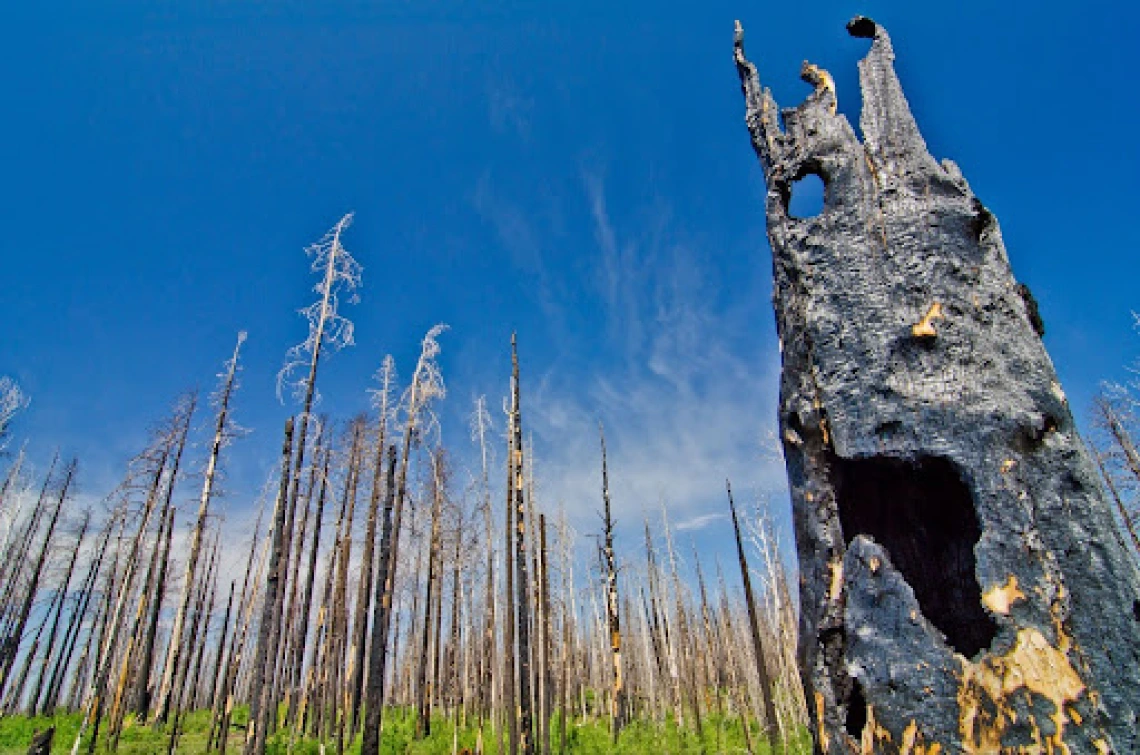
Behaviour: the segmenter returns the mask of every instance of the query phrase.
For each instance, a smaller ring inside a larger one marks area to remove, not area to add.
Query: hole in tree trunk
[[[845,729],[852,737],[859,738],[867,721],[866,701],[860,684],[857,679],[851,677],[852,688],[847,701],[847,708],[845,718]]]
[[[970,492],[950,461],[941,457],[926,456],[913,460],[884,457],[852,459],[833,458],[840,522],[847,544],[858,534],[868,535],[888,551],[892,562],[913,590],[924,616],[945,635],[947,641],[955,650],[970,658],[990,645],[998,626],[984,609],[975,572],[974,547],[982,534]]]
[[[808,172],[792,183],[787,201],[787,210],[789,215],[795,218],[804,219],[818,216],[824,211],[825,185],[821,176],[814,172]]]

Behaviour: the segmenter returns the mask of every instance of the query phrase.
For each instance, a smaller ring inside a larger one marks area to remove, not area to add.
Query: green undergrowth
[[[748,753],[740,720],[734,718],[722,719],[714,715],[704,718],[702,739],[688,728],[678,727],[670,718],[663,722],[633,721],[624,728],[616,744],[612,740],[608,721],[592,719],[568,722],[565,740],[567,754],[588,755],[607,753],[725,753]],[[431,735],[420,739],[415,738],[415,717],[407,708],[386,711],[381,747],[383,755],[449,755],[453,752],[477,752],[481,734],[483,753],[499,755],[499,733],[485,725],[481,731],[474,726],[463,726],[457,735],[452,720],[439,717],[433,718]],[[69,753],[79,727],[80,714],[64,714],[48,717],[0,716],[0,755],[23,755],[35,733],[54,725],[57,729],[51,753]],[[167,752],[169,732],[126,719],[117,751],[120,755],[155,755]],[[185,716],[176,753],[183,755],[204,753],[210,721],[210,711],[198,711]],[[320,741],[306,738],[291,742],[287,732],[277,732],[267,744],[267,755],[321,755]],[[811,751],[810,737],[804,729],[789,738],[786,752],[780,744],[773,753],[761,740],[759,728],[754,723],[751,730],[755,755],[808,755]],[[244,736],[245,710],[236,710],[227,753],[240,753]],[[551,753],[560,754],[562,735],[556,715],[550,726]],[[358,755],[360,751],[360,737],[345,745],[345,755]],[[108,753],[103,730],[95,753]],[[334,742],[326,741],[325,754],[332,755],[336,751]],[[89,733],[85,736],[81,754],[86,752]]]

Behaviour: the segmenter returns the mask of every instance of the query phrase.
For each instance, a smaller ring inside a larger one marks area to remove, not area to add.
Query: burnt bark
[[[138,720],[145,720],[150,707],[152,693],[150,685],[150,671],[153,665],[153,658],[161,609],[165,591],[165,584],[172,540],[172,532],[175,509],[172,507],[167,510],[164,519],[164,525],[155,547],[156,565],[157,572],[152,585],[153,592],[150,598],[149,615],[142,644],[141,663],[137,673],[136,684],[133,695],[135,713]]]
[[[253,677],[250,685],[249,722],[244,750],[245,755],[261,755],[265,750],[266,736],[274,711],[270,709],[271,690],[281,619],[276,613],[278,593],[285,587],[281,584],[283,539],[289,487],[289,465],[293,444],[293,417],[286,419],[282,451],[280,487],[276,501],[266,584],[253,666]]]
[[[66,469],[62,485],[38,554],[32,568],[32,572],[21,605],[11,629],[7,633],[4,641],[2,663],[0,663],[0,690],[4,689],[15,661],[17,651],[35,599],[53,538],[54,532],[78,464],[73,460]]]
[[[364,672],[367,661],[367,633],[372,591],[376,527],[382,487],[387,416],[387,409],[384,405],[381,409],[373,469],[373,476],[361,565],[361,575],[358,586],[353,633],[353,650],[352,673],[350,681],[349,723],[350,739],[355,736],[360,724],[360,715],[365,677]]]
[[[603,520],[604,532],[603,558],[605,570],[606,609],[612,667],[611,730],[613,742],[616,744],[625,719],[626,707],[622,658],[622,647],[616,565],[613,543],[613,525],[608,477],[607,458],[604,431],[599,423],[602,467],[602,490],[604,506]]]
[[[516,338],[512,334],[512,385],[513,389],[512,412],[513,452],[514,458],[513,503],[515,514],[515,549],[517,630],[516,634],[517,640],[519,743],[518,748],[522,755],[530,755],[534,750],[534,740],[531,690],[532,680],[530,626],[530,592],[526,535],[526,511],[525,507],[519,373]]]
[[[1011,271],[997,221],[972,192],[957,166],[930,156],[896,77],[890,38],[874,21],[858,17],[847,27],[853,36],[872,39],[870,53],[858,64],[863,93],[862,142],[836,106],[835,88],[828,73],[805,63],[803,76],[815,89],[802,105],[781,112],[744,53],[738,25],[735,55],[747,106],[746,122],[767,183],[766,210],[774,271],[775,307],[783,360],[779,420],[791,491],[801,574],[800,663],[818,748],[831,753],[941,747],[946,752],[1033,748],[1086,753],[1140,750],[1140,576],[1113,524],[1112,515],[1030,311]],[[824,183],[824,208],[816,218],[793,218],[788,205],[798,179],[815,173]]]
[[[383,617],[390,610],[391,594],[385,588],[391,552],[392,524],[392,512],[395,494],[396,447],[389,444],[387,452],[388,457],[385,476],[385,498],[382,517],[380,558],[374,588],[371,651],[369,656],[364,725],[361,750],[362,755],[377,755],[379,748],[388,644],[387,625]]]
[[[726,480],[726,486],[744,592],[745,601],[747,609],[755,662],[760,686],[760,692],[764,707],[767,743],[770,749],[774,749],[774,732],[778,724],[773,698],[773,690],[763,643],[761,630],[755,604],[755,598],[752,588],[749,568],[743,546],[737,513],[730,486]]]

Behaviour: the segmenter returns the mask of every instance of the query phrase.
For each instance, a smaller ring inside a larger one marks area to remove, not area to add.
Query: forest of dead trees
[[[796,661],[794,580],[785,570],[777,535],[761,505],[736,503],[729,485],[724,502],[735,532],[735,559],[708,574],[696,552],[677,542],[665,509],[644,518],[640,543],[615,539],[604,431],[599,424],[597,500],[577,503],[600,514],[595,532],[575,532],[563,507],[536,495],[536,461],[528,438],[519,344],[511,338],[512,365],[500,420],[481,396],[470,410],[471,448],[445,449],[435,408],[447,392],[437,361],[444,325],[430,329],[404,386],[390,356],[380,361],[373,413],[339,420],[314,413],[320,358],[353,343],[352,324],[338,310],[359,284],[361,270],[342,244],[349,216],[309,250],[318,279],[316,303],[304,310],[310,335],[288,354],[278,389],[300,409],[285,424],[276,475],[258,501],[221,500],[218,475],[241,431],[233,421],[244,333],[238,334],[212,399],[183,395],[128,466],[121,483],[95,506],[80,508],[74,492],[83,472],[77,460],[57,456],[36,467],[13,443],[13,420],[27,400],[11,379],[0,383],[0,440],[6,445],[0,489],[0,703],[4,716],[72,716],[78,722],[70,752],[116,751],[126,729],[149,727],[173,753],[191,713],[208,722],[198,751],[260,753],[318,743],[322,751],[378,753],[394,721],[412,726],[412,739],[425,739],[446,725],[452,751],[469,750],[518,753],[573,751],[577,727],[598,725],[615,744],[627,726],[670,728],[692,735],[695,750],[716,749],[731,733],[749,753],[797,749],[807,716]],[[1140,468],[1132,387],[1111,385],[1095,402],[1094,456],[1136,556],[1140,548],[1134,519]],[[259,512],[243,543],[226,525],[225,511],[247,506]],[[237,573],[224,573],[224,550],[241,555]]]
[[[444,448],[436,409],[447,393],[437,359],[445,326],[431,328],[404,384],[390,356],[380,360],[371,414],[337,420],[317,413],[315,399],[321,358],[353,343],[352,325],[339,306],[354,297],[362,271],[341,242],[352,218],[348,215],[308,250],[317,279],[317,302],[304,310],[309,336],[287,354],[278,393],[299,410],[284,424],[276,476],[255,502],[220,496],[220,472],[243,433],[234,422],[245,333],[238,334],[211,399],[182,395],[128,466],[121,483],[96,505],[80,507],[75,490],[84,473],[78,461],[60,456],[37,466],[13,443],[14,419],[27,399],[7,380],[0,427],[9,447],[0,470],[0,706],[5,717],[38,716],[43,727],[69,715],[75,724],[55,751],[115,752],[133,729],[154,731],[167,751],[288,751],[317,742],[321,751],[378,753],[398,724],[419,741],[450,731],[449,751],[573,752],[579,728],[591,725],[616,747],[628,728],[667,730],[692,740],[694,750],[724,750],[730,737],[746,752],[795,751],[802,741],[806,712],[796,664],[794,581],[786,572],[777,535],[761,503],[723,498],[737,539],[735,552],[712,570],[670,526],[666,509],[645,516],[637,543],[616,536],[604,429],[598,425],[597,498],[571,504],[599,514],[594,531],[575,532],[564,506],[536,495],[536,461],[526,427],[525,347],[511,338],[512,374],[503,376],[505,398],[497,419],[482,396],[470,408],[471,446]],[[257,510],[252,533],[234,533],[225,516],[242,506]],[[192,750],[182,741],[190,718],[207,721]]]

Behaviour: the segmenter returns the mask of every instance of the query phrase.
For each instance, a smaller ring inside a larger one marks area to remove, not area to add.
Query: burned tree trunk
[[[768,669],[759,620],[755,605],[755,598],[752,588],[749,568],[743,546],[737,512],[732,495],[730,483],[726,482],[726,486],[744,592],[744,596],[748,614],[754,657],[765,714],[766,738],[770,749],[774,749],[774,733],[778,724],[775,707],[772,698],[773,690]]]
[[[282,562],[283,534],[289,486],[289,462],[292,454],[294,421],[291,417],[286,419],[281,464],[281,482],[275,505],[274,520],[271,533],[271,546],[253,667],[253,676],[250,683],[249,720],[244,751],[246,755],[260,755],[264,754],[267,732],[275,712],[269,709],[281,618],[275,611],[277,607],[277,596],[284,586],[280,584],[284,566]]]
[[[1140,575],[1115,532],[1112,517],[1021,288],[1012,275],[996,219],[977,199],[954,163],[931,158],[902,93],[887,32],[867,18],[849,23],[851,35],[874,40],[860,67],[863,142],[837,109],[831,76],[807,64],[802,76],[816,88],[803,104],[780,114],[736,37],[736,61],[747,105],[747,124],[767,182],[766,212],[774,265],[776,315],[784,359],[779,416],[793,502],[802,581],[800,660],[819,749],[832,752],[922,750],[977,752],[1024,748],[1079,753],[1140,750]],[[788,211],[796,181],[812,173],[824,181],[824,208],[816,218],[795,218]]]
[[[531,697],[532,670],[531,666],[529,578],[527,565],[526,518],[523,471],[523,453],[518,359],[516,337],[512,334],[512,424],[514,461],[513,502],[515,521],[515,563],[517,626],[516,630],[517,644],[519,743],[519,751],[524,755],[531,755],[534,750],[533,721]]]
[[[54,531],[74,477],[78,462],[73,460],[66,469],[64,479],[39,552],[36,558],[20,609],[10,632],[7,633],[4,642],[4,653],[0,670],[0,692],[6,685],[9,674],[15,663],[16,653],[33,605],[53,539]]]
[[[514,415],[513,410],[508,414],[507,443],[507,471],[505,508],[504,593],[505,612],[504,623],[504,649],[503,696],[507,722],[509,755],[517,755],[519,750],[519,719],[517,706],[517,679],[516,616],[514,576],[515,570],[514,560],[515,556],[515,507],[513,503],[515,484],[515,452]]]
[[[602,490],[604,506],[603,520],[604,532],[603,556],[605,572],[606,612],[612,662],[611,730],[613,742],[617,743],[620,732],[624,724],[625,712],[625,694],[623,677],[622,650],[616,564],[613,547],[613,525],[608,477],[607,459],[604,432],[599,423],[599,431],[601,442],[602,476]]]
[[[418,664],[416,691],[418,706],[417,713],[416,738],[430,735],[430,714],[431,702],[435,694],[434,673],[429,680],[429,653],[434,625],[439,613],[433,597],[438,591],[437,582],[441,582],[440,569],[437,565],[441,560],[440,547],[440,521],[443,492],[443,483],[441,467],[441,451],[433,451],[432,466],[432,503],[428,549],[428,559],[425,590],[423,630],[421,636],[421,646]]]
[[[392,596],[385,588],[391,552],[392,516],[395,494],[396,449],[394,445],[388,445],[385,484],[385,498],[382,516],[382,529],[380,555],[377,573],[373,588],[371,652],[368,657],[368,670],[365,702],[365,714],[361,750],[362,755],[376,755],[379,751],[385,673],[386,669],[388,639],[383,615],[389,611]]]
[[[50,662],[53,655],[57,633],[62,620],[69,587],[74,570],[90,521],[90,510],[84,513],[75,545],[70,556],[69,563],[57,594],[56,613],[48,637],[37,682],[31,697],[28,709],[29,714],[34,715],[39,708],[39,702],[48,678]]]

